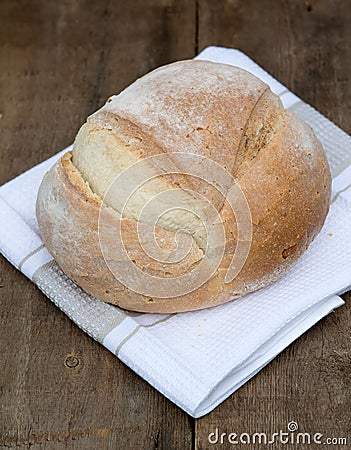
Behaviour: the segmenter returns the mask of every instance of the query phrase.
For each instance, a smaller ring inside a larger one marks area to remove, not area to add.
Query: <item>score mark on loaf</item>
[[[188,60],[175,63],[159,68],[139,79],[118,95],[110,98],[102,108],[89,117],[78,133],[72,151],[65,154],[45,176],[39,190],[37,202],[37,217],[44,243],[64,272],[86,292],[102,300],[129,310],[145,312],[180,312],[215,306],[261,288],[277,280],[295,263],[321,229],[329,208],[331,183],[329,167],[322,146],[310,128],[282,106],[280,100],[265,83],[246,71],[237,67],[205,61]]]

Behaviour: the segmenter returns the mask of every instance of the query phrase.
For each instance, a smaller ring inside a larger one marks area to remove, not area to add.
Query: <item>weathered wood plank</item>
[[[288,87],[347,131],[351,131],[350,109],[351,99],[350,75],[351,70],[350,29],[351,10],[349,2],[340,0],[296,1],[245,0],[221,1],[199,0],[199,50],[211,44],[238,48],[245,52]],[[199,450],[216,447],[208,442],[208,435],[217,428],[223,432],[249,433],[260,432],[272,433],[281,430],[285,431],[289,421],[297,420],[301,431],[325,433],[325,437],[345,437],[349,434],[350,412],[350,335],[351,311],[350,306],[344,306],[316,325],[212,413],[196,422],[196,435],[195,448]],[[257,445],[235,446],[256,449]],[[220,448],[233,448],[228,442]],[[351,300],[349,294],[344,298]]]
[[[199,51],[209,45],[218,45],[237,48],[243,51],[290,89],[335,122],[347,132],[351,133],[350,114],[351,85],[349,76],[351,61],[350,47],[351,31],[349,24],[351,19],[351,9],[349,0],[286,0],[282,1],[268,0],[223,0],[215,2],[208,0],[199,0]]]
[[[157,66],[194,55],[194,4],[186,0],[98,1],[36,1],[5,0],[0,3],[0,131],[1,141],[0,164],[0,184],[45,159],[72,142],[76,132],[87,116],[113,94],[117,93],[136,78]],[[1,397],[0,430],[0,446],[42,449],[190,449],[192,444],[192,424],[188,416],[157,392],[109,353],[82,332],[23,276],[1,257],[0,310],[0,393]]]
[[[348,330],[351,317],[351,308],[348,304],[321,321],[305,334],[252,379],[209,415],[196,421],[196,443],[195,448],[199,450],[214,448],[217,446],[209,443],[209,434],[219,430],[219,434],[228,433],[223,439],[224,443],[220,448],[232,448],[227,439],[228,434],[232,432],[237,433],[239,439],[240,434],[247,433],[251,436],[255,433],[265,432],[269,436],[281,430],[286,433],[289,422],[296,421],[301,432],[316,433],[322,433],[325,439],[329,437],[349,438],[350,411],[350,335]],[[253,449],[260,448],[256,445],[235,445],[235,447]],[[349,302],[351,297],[348,293],[344,298]],[[211,436],[213,442],[216,436]],[[275,448],[280,448],[277,442]],[[292,445],[285,448],[294,448]],[[335,448],[346,448],[341,446]]]

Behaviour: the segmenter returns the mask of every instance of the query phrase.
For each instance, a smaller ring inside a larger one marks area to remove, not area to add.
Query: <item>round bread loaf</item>
[[[89,117],[78,133],[72,152],[67,152],[45,176],[40,187],[37,202],[37,218],[44,243],[64,272],[86,292],[102,300],[129,310],[144,312],[176,312],[194,310],[218,305],[268,285],[283,275],[308,247],[323,225],[330,203],[331,176],[325,154],[311,128],[282,106],[280,100],[265,83],[246,71],[236,67],[204,61],[188,60],[162,67],[139,79],[118,95],[110,98],[102,108]]]

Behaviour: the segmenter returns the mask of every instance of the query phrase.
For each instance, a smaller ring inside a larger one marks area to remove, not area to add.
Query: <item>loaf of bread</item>
[[[40,187],[37,202],[37,218],[44,243],[64,272],[86,292],[102,300],[129,310],[144,312],[180,312],[215,306],[266,286],[278,279],[290,268],[308,247],[322,227],[329,208],[331,183],[329,167],[322,147],[311,128],[282,106],[280,99],[260,79],[237,67],[205,61],[180,61],[160,68],[139,79],[119,94],[110,98],[102,108],[89,117],[78,133],[72,151],[65,154],[45,176]]]

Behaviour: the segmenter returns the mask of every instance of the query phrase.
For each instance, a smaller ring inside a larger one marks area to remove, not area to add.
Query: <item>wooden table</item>
[[[82,122],[110,96],[153,68],[175,60],[191,58],[208,45],[222,45],[243,50],[290,89],[350,133],[351,9],[350,0],[229,0],[225,1],[183,0],[90,1],[86,0],[0,0],[0,128],[1,144],[0,185],[70,144]],[[284,430],[288,421],[295,420],[303,430],[332,437],[348,437],[350,418],[350,306],[344,306],[321,321],[214,411],[202,419],[194,420],[165,398],[102,347],[82,332],[31,283],[1,257],[0,290],[1,303],[0,355],[0,448],[65,449],[204,449],[217,447],[208,443],[208,434],[218,427],[221,432],[251,433]],[[221,448],[233,448],[230,444],[217,445]],[[241,448],[258,448],[244,444]]]

